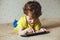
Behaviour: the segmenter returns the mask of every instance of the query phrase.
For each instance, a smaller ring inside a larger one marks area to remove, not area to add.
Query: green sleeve
[[[25,16],[24,16],[20,18],[17,23],[18,24],[16,28],[14,29],[18,31],[19,28],[23,28],[22,29],[26,28],[26,20]]]

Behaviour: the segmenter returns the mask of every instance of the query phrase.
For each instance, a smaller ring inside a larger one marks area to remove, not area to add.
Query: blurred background
[[[41,19],[43,20],[40,20],[42,25],[42,27],[43,27],[49,30],[51,32],[49,33],[44,35],[40,35],[29,37],[27,37],[23,38],[25,37],[20,37],[20,35],[19,35],[15,32],[14,32],[13,28],[14,30],[13,24],[12,24],[16,18],[18,21],[20,17],[24,15],[23,10],[24,4],[29,1],[34,1],[32,0],[0,0],[0,40],[60,40],[60,0],[35,0],[37,1],[41,4],[42,8],[42,14],[40,18]]]
[[[24,15],[23,11],[23,7],[26,2],[31,1],[33,0],[0,0],[0,24],[5,23],[10,23],[14,21],[15,19],[19,19],[22,15]],[[42,8],[42,16],[39,18],[53,18],[51,19],[55,18],[53,19],[57,18],[60,19],[60,0],[35,0],[37,1],[41,4]]]

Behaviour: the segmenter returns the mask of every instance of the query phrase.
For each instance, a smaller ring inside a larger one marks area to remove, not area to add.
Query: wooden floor
[[[18,34],[13,31],[13,27],[14,28],[12,24],[13,23],[0,24],[0,40],[60,40],[60,19],[43,19],[41,20],[42,26],[43,27],[47,28],[50,32],[51,33],[46,34],[33,36],[29,37],[22,37],[18,35]]]

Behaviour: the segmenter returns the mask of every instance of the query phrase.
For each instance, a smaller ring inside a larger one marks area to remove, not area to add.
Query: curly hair
[[[33,14],[36,18],[40,16],[42,14],[41,11],[41,5],[36,1],[30,1],[25,4],[23,10],[25,15],[26,14],[27,16],[28,12],[28,11],[33,12],[35,12]]]

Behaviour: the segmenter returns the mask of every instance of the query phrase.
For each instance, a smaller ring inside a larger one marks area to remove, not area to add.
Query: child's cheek
[[[28,20],[27,19],[28,23],[32,22],[29,20]]]

